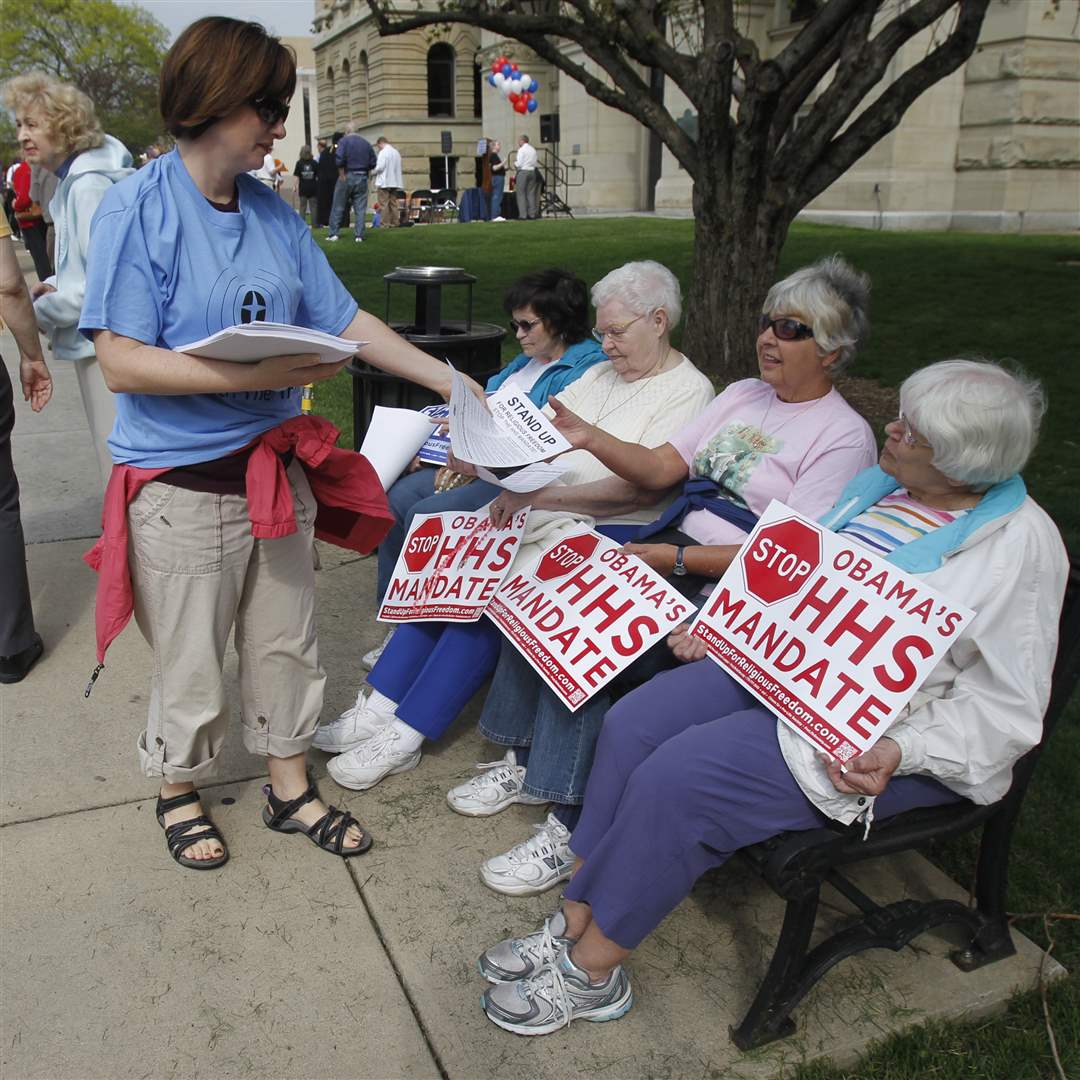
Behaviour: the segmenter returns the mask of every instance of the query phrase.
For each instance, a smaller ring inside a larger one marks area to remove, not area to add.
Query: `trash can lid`
[[[399,266],[392,272],[385,275],[384,280],[391,282],[422,284],[449,283],[475,283],[478,278],[466,272],[462,267],[428,266]]]

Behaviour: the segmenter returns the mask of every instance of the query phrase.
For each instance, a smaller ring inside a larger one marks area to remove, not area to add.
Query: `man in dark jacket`
[[[338,171],[333,140],[319,139],[317,145],[318,149],[317,168],[317,226],[324,227],[329,225],[334,190],[338,177]]]
[[[337,145],[336,159],[339,175],[335,188],[327,241],[336,242],[346,207],[351,205],[354,215],[355,243],[363,242],[368,196],[368,174],[375,168],[377,157],[371,144],[361,136],[355,133],[355,125],[350,122],[346,127],[346,135]]]

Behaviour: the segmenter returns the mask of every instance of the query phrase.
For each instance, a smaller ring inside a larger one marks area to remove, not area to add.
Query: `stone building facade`
[[[540,116],[558,114],[560,141],[547,145],[568,167],[567,201],[576,213],[654,209],[678,214],[690,211],[690,181],[673,157],[638,122],[591,99],[579,84],[546,65],[519,44],[461,26],[380,39],[365,0],[316,0],[314,54],[322,133],[339,130],[350,117],[370,139],[385,133],[403,154],[408,187],[428,187],[443,173],[439,133],[452,132],[451,187],[472,187],[476,141],[483,135],[501,139],[508,154],[522,132],[541,147]],[[877,228],[977,229],[1003,231],[1080,229],[1080,38],[1077,33],[1077,0],[992,0],[976,52],[964,67],[933,87],[915,102],[900,125],[804,211],[805,219]],[[798,31],[814,0],[738,0],[739,28],[757,42],[764,57],[779,52]],[[503,52],[540,83],[538,112],[520,117],[484,79],[492,59]],[[932,35],[945,29],[933,27],[907,44],[894,64],[899,71],[925,54]],[[667,110],[692,125],[694,115],[670,83],[664,91]]]

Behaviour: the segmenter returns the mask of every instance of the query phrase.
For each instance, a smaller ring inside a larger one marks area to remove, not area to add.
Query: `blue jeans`
[[[335,186],[331,211],[328,237],[337,237],[345,212],[346,206],[351,205],[354,217],[354,229],[356,237],[363,238],[368,198],[368,174],[347,174],[344,180],[339,178]]]
[[[427,467],[402,476],[387,492],[388,501],[396,522],[378,547],[377,599],[380,606],[393,574],[394,567],[415,515],[448,511],[469,511],[479,509],[497,496],[500,489],[494,485],[478,480],[448,492],[436,494],[434,488],[435,468]]]
[[[492,176],[492,187],[491,200],[490,219],[494,219],[501,216],[501,208],[505,183],[505,175]]]

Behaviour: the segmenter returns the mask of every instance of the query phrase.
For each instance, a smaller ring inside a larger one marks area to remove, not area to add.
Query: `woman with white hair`
[[[34,307],[39,329],[48,335],[56,358],[74,362],[94,448],[103,480],[108,476],[113,462],[106,443],[116,416],[115,404],[100,369],[91,340],[79,333],[78,324],[86,288],[86,264],[92,218],[105,194],[113,184],[132,172],[132,157],[122,143],[103,132],[90,98],[78,89],[39,72],[11,79],[4,88],[4,103],[14,111],[19,144],[26,161],[51,171],[60,181],[49,207],[56,232],[56,273],[33,287]]]
[[[500,650],[501,635],[488,620],[469,624],[415,623],[400,625],[367,678],[373,690],[333,722],[317,729],[315,747],[339,754],[327,764],[331,776],[341,785],[359,791],[370,787],[388,775],[416,767],[424,739],[439,738],[494,669]],[[613,437],[646,447],[660,447],[699,414],[713,396],[710,382],[670,343],[670,332],[682,314],[679,282],[665,266],[651,261],[627,264],[606,276],[592,289],[601,331],[593,332],[601,340],[607,359],[588,368],[560,391],[560,401],[589,417]],[[530,516],[515,567],[535,558],[555,540],[560,531],[574,529],[585,515],[572,510],[535,511]],[[651,515],[646,508],[629,504],[585,511],[599,520],[599,530],[621,542],[630,538]],[[563,456],[563,479],[570,484],[587,483],[611,475],[606,465],[582,449]],[[451,462],[459,472],[472,468],[464,463]]]
[[[483,1007],[494,1024],[522,1034],[545,1034],[577,1018],[612,1020],[632,1007],[632,990],[622,962],[684,897],[701,874],[724,863],[733,852],[783,831],[816,828],[833,819],[845,825],[963,799],[986,806],[1007,793],[1014,763],[1039,740],[1049,692],[1068,561],[1055,524],[1028,495],[1019,474],[1034,446],[1044,405],[1039,385],[989,362],[950,359],[914,373],[900,388],[901,415],[889,425],[879,464],[855,477],[822,521],[830,528],[974,610],[975,615],[882,738],[871,749],[846,761],[846,772],[785,726],[709,659],[658,676],[613,707],[604,723],[582,816],[570,842],[577,860],[560,911],[532,936],[502,942],[481,956],[480,967],[491,983]]]
[[[870,428],[833,387],[833,375],[849,365],[868,331],[868,279],[836,256],[798,270],[772,287],[764,302],[757,342],[759,378],[739,381],[727,387],[698,418],[658,448],[620,440],[557,403],[556,422],[574,445],[590,451],[616,475],[586,487],[553,487],[526,500],[503,491],[492,506],[496,523],[528,500],[535,507],[565,507],[592,514],[623,499],[625,506],[655,503],[664,492],[686,480],[681,494],[659,519],[642,528],[627,547],[688,596],[699,597],[721,575],[760,514],[775,497],[813,518],[827,510],[846,482],[876,459],[876,444]],[[568,839],[579,815],[603,717],[617,696],[678,661],[663,640],[574,712],[550,689],[515,648],[505,641],[480,721],[480,732],[506,751],[503,760],[482,766],[481,774],[453,788],[446,796],[451,809],[468,816],[488,816],[518,802],[555,804],[526,840],[482,863],[480,877],[493,890],[516,896],[543,892],[569,877],[573,861]],[[598,296],[599,326],[610,326],[625,316]]]

